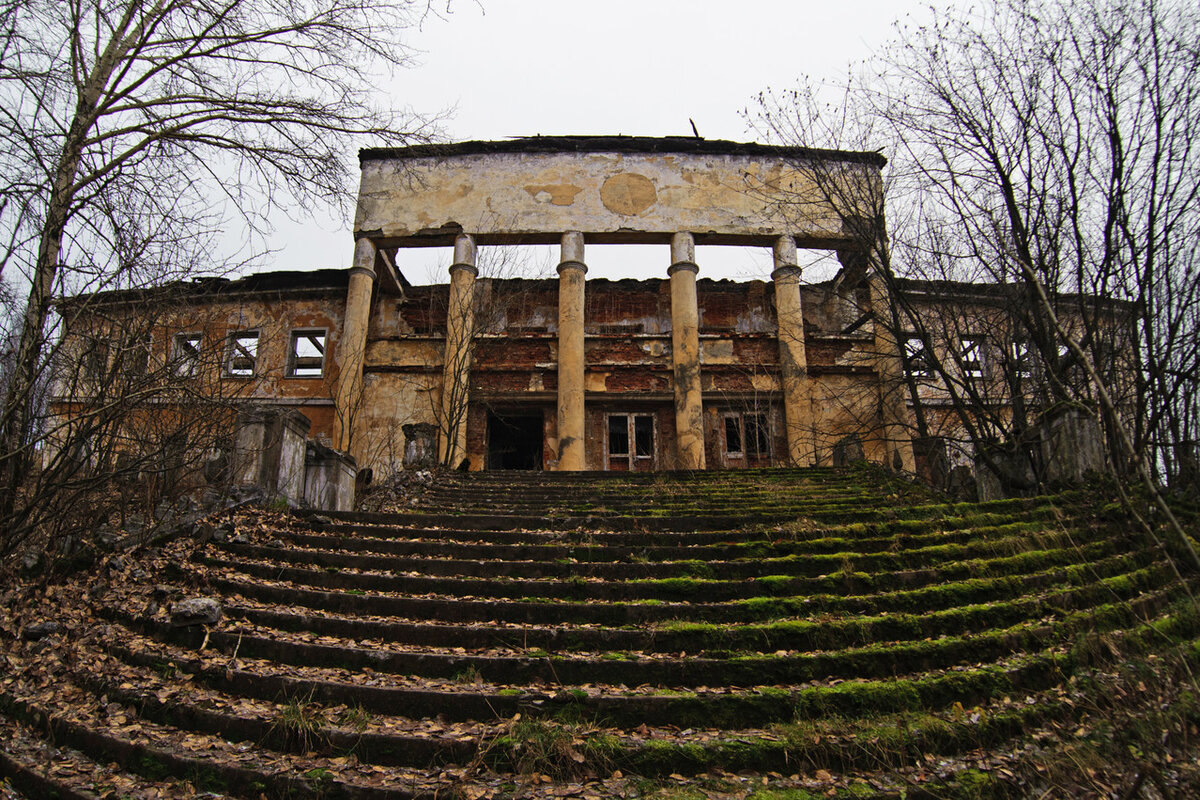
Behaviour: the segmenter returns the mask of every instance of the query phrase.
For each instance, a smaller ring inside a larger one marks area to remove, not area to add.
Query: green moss
[[[714,570],[708,563],[698,560],[686,560],[677,562],[681,576],[687,577],[711,579],[715,577]]]

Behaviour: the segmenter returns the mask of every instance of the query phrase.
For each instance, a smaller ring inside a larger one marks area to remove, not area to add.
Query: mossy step
[[[1061,532],[1031,539],[1022,535],[981,542],[936,545],[893,552],[842,552],[775,556],[753,555],[731,560],[671,559],[647,562],[659,566],[653,577],[687,580],[680,573],[694,577],[728,579],[777,575],[814,576],[842,571],[891,572],[923,567],[928,568],[968,560],[1059,548],[1084,537]],[[630,563],[579,559],[564,555],[540,559],[470,557],[472,550],[457,558],[431,556],[399,556],[377,562],[377,569],[369,573],[300,568],[273,563],[273,556],[295,557],[282,550],[251,545],[229,545],[226,553],[196,556],[199,563],[269,578],[273,569],[290,580],[337,588],[370,588],[380,591],[406,591],[406,577],[395,572],[425,573],[424,565],[432,562],[451,563],[492,563],[496,574],[524,577],[532,566],[538,565],[534,577],[574,577],[604,579],[637,578],[636,553],[629,553]],[[553,548],[547,555],[570,552]]]
[[[627,516],[599,517],[584,515],[567,515],[551,518],[543,516],[449,514],[425,514],[413,512],[399,512],[395,513],[345,511],[327,512],[322,516],[342,522],[383,524],[404,527],[439,527],[487,530],[544,529],[574,529],[594,523],[604,527],[620,530],[718,530],[738,519],[741,525],[758,525],[787,522],[796,515],[772,513],[735,515],[672,515],[664,511],[661,516]],[[976,510],[984,512],[1001,511],[1013,512],[1048,502],[1046,497],[991,501],[986,503],[921,504],[897,507],[865,508],[855,506],[833,509],[814,509],[803,515],[816,523],[879,522],[909,519],[935,519],[946,515],[959,516]],[[1075,492],[1058,496],[1062,503],[1076,502],[1085,495]]]
[[[298,587],[390,596],[416,596],[432,600],[470,599],[485,602],[517,602],[651,605],[663,609],[660,615],[652,611],[646,620],[671,618],[679,602],[705,598],[694,608],[704,619],[714,622],[751,622],[765,618],[857,613],[929,612],[968,602],[996,602],[1014,599],[1030,589],[1044,589],[1057,579],[1069,586],[1080,586],[1096,577],[1120,579],[1118,562],[1104,559],[1109,571],[1097,574],[1094,568],[1067,572],[1051,570],[1016,577],[939,582],[937,586],[890,592],[877,597],[868,594],[780,595],[780,586],[794,585],[791,578],[730,581],[675,579],[659,581],[556,581],[451,579],[399,576],[384,573],[344,572],[281,566],[273,562],[212,560],[209,565],[237,573],[290,583]],[[1171,576],[1170,571],[1162,567],[1155,573],[1161,580]],[[1151,554],[1144,552],[1132,557],[1143,565]]]
[[[519,712],[526,716],[589,719],[605,725],[632,728],[642,724],[732,728],[837,715],[855,716],[976,704],[1006,693],[1038,690],[1059,681],[1066,662],[1060,657],[1029,654],[979,668],[901,674],[882,680],[848,680],[795,688],[767,687],[760,690],[659,691],[597,694],[571,687],[576,683],[564,680],[558,689],[504,689],[464,686],[460,689],[400,687],[377,681],[367,684],[343,674],[335,680],[306,678],[285,670],[268,673],[230,668],[222,664],[208,666],[202,659],[171,658],[170,663],[214,691],[263,700],[285,697],[299,697],[325,705],[361,706],[377,713],[416,716],[443,715],[446,719],[484,721],[508,718]],[[300,663],[309,668],[346,669],[356,651],[364,667],[370,660],[369,650],[314,645],[299,649],[278,641],[269,649],[260,638],[242,636],[240,657],[281,664]],[[221,652],[232,652],[238,637],[210,635],[210,646]],[[162,656],[125,652],[133,663],[162,663]],[[375,658],[374,672],[391,672],[391,661]],[[159,635],[178,641],[185,637],[162,630]],[[478,670],[484,680],[490,680],[485,669]]]
[[[757,651],[738,657],[705,657],[703,646],[686,657],[606,658],[604,654],[564,657],[520,648],[520,643],[509,641],[502,655],[491,651],[473,653],[363,647],[356,641],[326,637],[316,643],[309,637],[292,638],[273,630],[244,626],[208,633],[207,642],[218,649],[237,653],[242,657],[310,667],[314,666],[446,679],[467,672],[502,684],[542,683],[654,685],[679,687],[753,685],[768,681],[788,685],[834,677],[888,676],[918,668],[938,670],[1010,657],[1021,652],[1057,646],[1079,634],[1093,635],[1139,623],[1135,613],[1152,614],[1169,604],[1172,592],[1158,592],[1133,602],[1077,611],[1052,625],[1036,620],[1011,628],[932,641],[887,642],[871,646],[852,646],[840,651],[763,656]],[[114,613],[115,621],[165,642],[194,647],[201,643],[202,634],[175,631]]]
[[[1152,555],[1145,551],[1108,557],[1090,565],[1066,569],[1061,567],[1021,575],[935,583],[931,586],[867,594],[788,594],[780,590],[784,587],[796,588],[797,581],[786,577],[781,581],[754,580],[737,582],[706,581],[698,588],[691,584],[680,588],[680,594],[705,597],[705,621],[745,623],[771,619],[833,614],[926,613],[965,604],[1011,600],[1034,590],[1059,585],[1078,586],[1100,579],[1127,580],[1127,572],[1149,567]],[[612,582],[592,583],[532,581],[500,581],[415,578],[412,587],[417,594],[432,593],[462,597],[523,598],[538,596],[579,602],[620,601],[658,596],[663,589],[652,584],[643,595],[641,582]],[[442,635],[423,623],[414,625],[402,641],[416,644],[429,642]],[[1171,577],[1165,566],[1155,567],[1158,580]],[[649,640],[640,645],[623,645],[630,649],[647,649]],[[728,609],[718,607],[718,603],[730,605]],[[765,588],[772,596],[761,595]],[[600,632],[606,629],[583,629]]]
[[[896,507],[897,503],[881,497],[876,493],[863,491],[859,493],[842,492],[823,494],[802,493],[794,496],[780,493],[743,493],[723,499],[710,496],[682,497],[648,493],[644,496],[628,493],[613,496],[564,493],[562,497],[527,498],[513,497],[511,493],[443,495],[425,496],[415,509],[450,509],[483,513],[502,511],[519,515],[557,513],[574,516],[586,514],[599,517],[648,515],[662,511],[689,514],[700,512],[727,515],[734,515],[769,510],[801,514],[810,509],[838,509],[856,505],[871,507]]]
[[[925,585],[937,580],[950,581],[984,576],[993,577],[1020,574],[1056,566],[1071,566],[1129,551],[1126,543],[1109,541],[1083,547],[1031,552],[985,560],[952,562],[938,568],[872,575],[865,573],[845,572],[806,579],[813,593],[850,594]],[[287,585],[272,585],[214,577],[212,582],[226,591],[267,602],[378,616],[418,616],[423,619],[430,610],[438,611],[452,606],[425,603],[379,594],[367,594],[364,589],[333,592],[314,591]],[[637,624],[671,617],[676,612],[658,610],[662,604],[643,603],[625,604],[631,619],[619,618],[614,624]],[[453,564],[442,564],[451,574],[470,574],[470,565],[492,565],[500,562],[460,562]],[[769,564],[756,571],[766,574],[757,576],[778,579],[778,564]],[[534,606],[571,608],[567,604],[539,601],[523,603],[523,607]],[[547,618],[547,611],[534,612],[550,623],[568,623],[571,619]],[[479,605],[482,611],[491,611],[497,604]],[[536,575],[543,571],[540,567],[529,571]],[[757,613],[747,609],[749,619]],[[529,624],[537,620],[521,619]],[[512,561],[502,566],[513,567]]]
[[[696,561],[666,562],[592,563],[528,561],[425,559],[379,555],[376,550],[386,550],[386,543],[373,550],[371,541],[340,540],[344,554],[329,550],[305,550],[305,554],[323,569],[368,566],[376,570],[432,577],[528,579],[600,579],[616,581],[670,581],[680,589],[693,588],[700,592],[712,581],[761,579],[770,594],[779,593],[770,586],[789,579],[794,594],[823,593],[843,594],[919,585],[934,580],[1006,575],[1026,570],[1088,562],[1118,552],[1136,551],[1138,538],[1120,534],[1090,544],[1035,550],[1014,554],[945,562],[936,566],[872,574],[862,571],[852,558],[840,561],[834,570],[813,576],[797,557],[767,561],[707,562],[700,571],[713,578],[681,578],[681,573],[696,571]],[[1039,558],[1046,558],[1045,565],[1038,563]]]
[[[897,740],[903,730],[905,746],[943,754],[960,750],[964,736],[955,736],[955,728],[971,728],[976,746],[1012,736],[1015,723],[1028,723],[1067,706],[1062,702],[1040,705],[1037,715],[1027,707],[993,714],[982,707],[975,713],[990,720],[984,729],[924,712],[914,721],[911,708],[904,727],[890,725],[899,715],[855,723],[843,721],[837,732],[825,735],[826,745],[820,748],[821,736],[800,741],[813,727],[786,723],[773,725],[771,733],[730,729],[710,739],[698,750],[695,742],[664,729],[652,740],[588,724],[588,733],[578,736],[580,725],[533,716],[525,722],[477,732],[470,738],[419,737],[370,728],[354,731],[324,728],[313,732],[311,742],[287,736],[268,720],[249,718],[198,707],[187,702],[162,703],[152,692],[122,689],[114,683],[85,679],[93,693],[104,693],[109,700],[138,708],[141,719],[233,740],[251,739],[281,752],[303,752],[312,748],[336,757],[352,753],[356,761],[367,764],[430,766],[456,759],[461,764],[483,749],[490,767],[501,770],[519,769],[519,759],[513,758],[529,739],[568,730],[579,743],[584,764],[613,763],[649,776],[686,769],[690,774],[723,762],[726,768],[769,770],[779,765],[780,741],[788,744],[787,758],[803,764],[846,770],[864,766],[860,757],[844,757],[844,737],[870,734],[874,740]],[[321,713],[313,692],[301,701],[311,713]],[[759,695],[769,701],[784,699],[784,694],[764,691]]]
[[[901,552],[948,545],[984,544],[1020,538],[1035,542],[1048,536],[1064,536],[1064,528],[1034,522],[1016,522],[930,533],[856,537],[834,536],[795,538],[779,535],[770,538],[759,533],[719,534],[709,541],[617,541],[608,534],[587,534],[572,542],[561,535],[515,532],[503,537],[497,534],[445,537],[436,531],[414,536],[402,531],[367,531],[381,536],[389,555],[471,559],[548,560],[571,558],[581,562],[624,561],[630,560],[695,562],[747,558],[778,558],[790,555],[869,554]],[[325,555],[325,564],[339,563],[335,557],[343,556],[342,536],[327,533],[309,534],[280,529],[278,538]],[[289,546],[262,543],[256,545],[226,542],[215,545],[230,552],[266,557],[273,550],[281,560],[297,560],[305,557]],[[1090,537],[1119,528],[1111,524],[1084,526],[1078,523],[1071,533],[1077,538],[1086,530]],[[343,557],[339,565],[350,566]]]
[[[730,531],[600,531],[583,528],[568,530],[524,530],[490,531],[447,528],[401,528],[379,523],[338,523],[315,525],[306,520],[280,531],[297,540],[319,542],[322,535],[334,534],[362,538],[399,538],[510,544],[554,542],[573,544],[588,544],[602,541],[609,544],[669,545],[728,543],[755,539],[801,541],[837,538],[860,540],[898,536],[933,536],[970,529],[983,530],[1003,526],[1029,526],[1049,521],[1058,526],[1066,526],[1082,520],[1086,509],[1048,504],[1021,511],[1019,521],[1014,521],[1012,513],[992,512],[967,515],[865,523],[834,524],[818,526],[805,522],[793,522],[767,527],[744,526]]]

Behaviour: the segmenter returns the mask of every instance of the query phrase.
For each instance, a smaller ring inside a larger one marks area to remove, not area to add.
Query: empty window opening
[[[84,337],[81,360],[84,378],[93,381],[100,381],[106,376],[108,364],[109,346],[107,341],[97,336],[88,335]]]
[[[230,334],[226,367],[227,374],[234,377],[251,377],[255,374],[259,334],[255,331]]]
[[[918,336],[908,336],[904,341],[905,368],[910,377],[917,378],[931,378],[932,372],[928,351],[923,340]]]
[[[1030,358],[1030,349],[1028,341],[1024,340],[1017,340],[1012,343],[1011,350],[1011,366],[1013,376],[1021,378],[1030,378],[1032,375],[1032,364]]]
[[[149,372],[149,365],[151,346],[151,338],[150,333],[136,335],[123,345],[120,354],[120,368],[126,375],[131,377],[144,376]]]
[[[962,336],[960,340],[960,353],[963,375],[967,378],[981,378],[984,374],[983,351],[984,347],[984,336]]]
[[[619,413],[608,415],[607,456],[608,469],[623,471],[648,471],[654,468],[656,444],[654,414],[633,414]]]
[[[287,373],[289,377],[323,377],[326,349],[326,331],[322,329],[316,330],[298,330],[291,333]]]
[[[729,412],[723,415],[723,423],[725,442],[725,455],[730,458],[762,459],[770,457],[771,447],[769,420],[765,414],[756,413]]]
[[[535,413],[507,414],[489,412],[487,427],[487,468],[510,470],[543,470],[544,415],[540,412]]]
[[[175,335],[172,344],[171,361],[172,369],[175,375],[181,377],[192,377],[198,373],[201,354],[202,335],[198,333],[181,333]]]

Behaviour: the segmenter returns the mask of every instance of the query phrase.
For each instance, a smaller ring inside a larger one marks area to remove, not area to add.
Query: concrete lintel
[[[402,248],[452,247],[459,233],[455,230],[424,233],[408,236],[385,236],[379,231],[370,232],[370,236],[378,241],[381,248],[395,249]],[[633,231],[594,232],[584,231],[585,242],[590,245],[613,244],[670,244],[671,233],[652,233]],[[694,233],[696,245],[717,246],[772,247],[778,234],[742,234]],[[560,243],[562,235],[554,233],[526,234],[481,233],[473,235],[479,246],[514,245],[555,245]],[[797,248],[809,250],[841,250],[856,243],[849,235],[829,235],[820,237],[795,236]]]

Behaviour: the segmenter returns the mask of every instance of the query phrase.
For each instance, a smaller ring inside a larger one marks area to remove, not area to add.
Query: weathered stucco
[[[421,239],[465,231],[476,235],[481,243],[515,240],[555,241],[565,231],[582,231],[595,241],[663,241],[677,230],[712,235],[724,241],[767,244],[780,233],[790,233],[806,245],[833,246],[843,238],[841,218],[827,203],[820,187],[835,168],[838,179],[868,184],[878,179],[877,166],[767,155],[609,152],[537,153],[492,152],[446,157],[407,157],[401,154],[364,159],[354,231],[377,238],[384,245],[419,243]],[[777,200],[788,197],[786,217]]]

